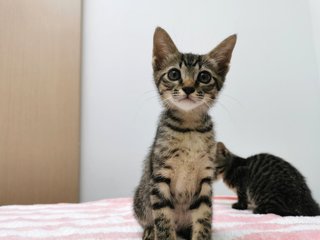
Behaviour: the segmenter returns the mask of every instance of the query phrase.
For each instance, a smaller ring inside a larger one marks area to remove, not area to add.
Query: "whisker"
[[[221,95],[225,96],[231,100],[232,100],[237,103],[242,107],[244,107],[244,105],[237,99],[227,94],[224,93]]]
[[[170,100],[174,98],[171,96],[167,98],[162,100],[162,102],[163,102],[165,106],[170,107],[169,103],[169,99]]]
[[[136,120],[141,112],[141,111],[146,104],[151,102],[150,101],[150,100],[157,99],[159,99],[159,94],[152,96],[147,96],[143,99],[138,100],[138,102],[139,103],[135,104],[136,110],[134,113],[132,119],[133,117],[133,122],[136,121]],[[158,93],[158,92],[154,90],[151,90],[147,92],[151,93],[151,91],[154,91]],[[141,97],[144,95],[139,96]]]
[[[227,114],[234,124],[234,122],[235,122],[233,117],[232,116],[231,112],[219,101],[217,101],[216,104],[217,104],[222,107],[222,108]]]
[[[222,107],[222,108],[228,115],[233,122],[234,122],[234,120],[231,113],[221,102],[222,101],[216,101],[215,102],[216,98],[212,96],[208,96],[210,100],[214,101],[215,104],[217,104]],[[202,102],[206,103],[206,104],[210,109],[210,106],[204,101]]]
[[[209,110],[210,107],[208,103],[205,101],[203,101],[201,102],[205,103]]]
[[[158,91],[154,89],[150,90],[149,90],[142,93],[141,95],[144,95],[155,92],[158,93]]]
[[[197,98],[200,100],[204,99],[204,96],[202,95],[197,95]]]
[[[151,96],[144,99],[144,101],[146,101],[156,98],[158,98],[159,95],[153,95],[155,96]]]

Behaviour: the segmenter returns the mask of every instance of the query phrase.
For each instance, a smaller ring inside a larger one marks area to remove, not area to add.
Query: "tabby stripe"
[[[222,81],[221,81],[218,79],[214,78],[216,85],[217,90],[220,91],[222,87]]]
[[[172,155],[179,151],[179,149],[177,148],[175,148],[171,150],[170,153]]]
[[[181,124],[183,121],[183,120],[173,115],[174,114],[170,111],[167,112],[167,117],[176,122]]]
[[[196,192],[196,195],[200,194],[200,193],[202,189],[202,184],[206,183],[210,185],[211,185],[211,178],[207,177],[205,178],[203,178],[200,183],[200,185]]]
[[[143,234],[143,240],[147,240],[154,239],[154,226],[149,226],[145,228]]]
[[[209,177],[205,177],[207,178],[203,178],[200,183],[200,186],[205,183],[210,184],[211,184],[211,178]]]
[[[155,183],[165,183],[169,185],[171,183],[171,179],[170,178],[166,178],[166,177],[159,175],[155,175],[157,176],[153,176],[153,178],[152,178]]]
[[[162,77],[162,82],[165,84],[167,84],[171,86],[172,86],[176,85],[170,80],[163,78]]]
[[[203,90],[206,92],[208,92],[212,90],[212,88],[213,90],[216,84],[214,83],[207,85],[203,87]]]
[[[192,65],[191,61],[190,63],[189,60],[190,59],[186,59],[184,58],[183,64],[184,63],[186,67],[191,67]]]
[[[209,239],[207,238],[211,235],[209,235],[209,231],[199,231],[199,236],[200,238],[198,239]],[[206,230],[205,228],[204,230]]]
[[[164,200],[171,201],[171,200],[166,198],[161,191],[157,188],[153,188],[151,192],[151,195],[158,197],[161,201]]]
[[[197,129],[195,130],[201,133],[203,133],[208,132],[212,130],[213,126],[211,123],[210,125],[205,128],[199,129]]]
[[[167,80],[163,80],[163,82],[162,80],[163,84],[167,89],[168,90],[172,90],[175,85],[171,82]]]
[[[216,167],[216,173],[219,174],[223,173],[225,170],[224,166],[218,166],[220,167]]]
[[[183,54],[182,53],[181,58],[180,62],[181,61],[179,64],[180,68],[181,68],[183,62],[187,68],[196,66],[196,64],[200,64],[199,65],[201,68],[200,60],[201,62],[201,57],[200,55],[188,54]]]
[[[164,76],[165,76],[166,73],[163,73],[160,77],[157,83],[156,84],[156,85],[158,89],[161,82],[162,81]]]
[[[211,223],[209,219],[205,218],[200,218],[202,219],[198,219],[197,222],[202,225],[206,228],[211,228]]]
[[[174,209],[174,205],[173,205],[172,201],[168,200],[169,199],[166,199],[162,200],[158,202],[153,204],[152,207],[153,210],[157,210],[163,208],[170,207],[168,208]]]
[[[168,123],[164,124],[171,129],[175,131],[184,133],[194,131],[194,130],[187,128],[180,128],[172,125]]]
[[[155,195],[156,196],[160,199],[164,199],[165,198],[163,194],[162,194],[158,188],[153,188],[151,192],[151,195]]]
[[[172,171],[172,167],[169,165],[164,165],[163,168],[167,169],[171,169]]]
[[[191,129],[189,128],[182,128],[175,126],[171,125],[170,123],[166,123],[165,126],[166,126],[173,130],[178,132],[185,133],[195,131],[201,133],[205,133],[211,131],[213,127],[213,125],[211,124],[208,126],[204,128]]]
[[[183,63],[185,62],[183,53],[181,56],[180,64],[179,62],[179,67],[181,68]]]
[[[193,67],[197,65],[196,64],[200,63],[199,64],[199,68],[200,66],[200,64],[201,56],[198,56],[196,60],[192,65]]]
[[[161,232],[166,232],[166,230],[170,230],[167,228],[170,228],[170,220],[166,218],[165,218],[163,214],[161,214],[160,217],[155,218],[154,221],[155,224],[158,231],[159,230]]]
[[[189,208],[191,210],[199,208],[199,206],[203,203],[207,205],[209,207],[210,207],[212,206],[212,202],[210,197],[206,196],[200,196],[197,200],[192,203]]]

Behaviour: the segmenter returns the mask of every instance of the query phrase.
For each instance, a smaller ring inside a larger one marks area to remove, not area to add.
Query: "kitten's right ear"
[[[153,66],[154,70],[160,70],[163,66],[163,64],[168,57],[170,55],[179,53],[178,52],[178,50],[169,35],[165,30],[158,26],[155,30],[153,40]]]
[[[228,156],[229,152],[228,150],[222,142],[218,142],[216,148],[216,152],[217,156],[222,156],[224,157]]]

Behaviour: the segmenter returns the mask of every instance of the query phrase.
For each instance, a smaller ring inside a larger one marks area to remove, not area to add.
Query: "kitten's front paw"
[[[143,235],[142,239],[145,240],[154,240],[155,238],[154,231],[154,227],[152,226],[150,227],[148,227],[144,229]]]
[[[247,209],[247,204],[243,203],[241,203],[237,202],[237,203],[232,204],[232,208],[234,209],[243,210]]]

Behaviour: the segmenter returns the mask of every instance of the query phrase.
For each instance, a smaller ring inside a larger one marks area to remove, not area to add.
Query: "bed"
[[[92,239],[124,239],[131,240],[141,239],[142,230],[134,219],[132,209],[132,198],[117,198],[77,204],[22,205],[0,206],[0,240],[20,240],[24,239],[33,240],[56,240],[65,239],[69,240]],[[313,240],[320,239],[320,217],[281,217],[272,214],[262,215],[254,215],[248,210],[241,211],[232,209],[231,204],[237,199],[232,196],[216,196],[214,200],[213,235],[213,240],[273,240],[277,239],[286,240]]]

